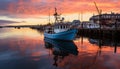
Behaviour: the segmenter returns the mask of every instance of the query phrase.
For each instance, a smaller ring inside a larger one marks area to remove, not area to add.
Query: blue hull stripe
[[[45,37],[49,38],[54,39],[67,40],[73,40],[75,37],[77,30],[76,29],[72,29],[67,31],[66,31],[54,34],[44,33],[44,37]]]

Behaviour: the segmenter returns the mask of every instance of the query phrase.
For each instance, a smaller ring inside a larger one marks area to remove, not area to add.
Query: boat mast
[[[99,10],[97,5],[95,1],[94,3],[96,8],[99,15],[101,15],[101,11]]]
[[[94,3],[98,13],[98,19],[100,27],[100,31],[101,29],[101,18],[102,10],[99,10],[98,6],[97,5],[95,1]]]
[[[57,12],[57,8],[55,6],[55,11],[54,15],[55,19],[55,23],[58,23],[60,21],[58,19],[60,18]]]
[[[49,9],[49,25],[50,23],[50,7]]]

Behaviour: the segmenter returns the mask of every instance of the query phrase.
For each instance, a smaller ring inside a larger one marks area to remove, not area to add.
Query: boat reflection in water
[[[77,47],[74,43],[73,41],[69,41],[55,40],[47,38],[44,39],[45,43],[45,46],[46,48],[51,50],[53,55],[54,55],[53,59],[54,61],[53,65],[58,66],[58,62],[60,59],[60,61],[64,59],[64,58],[70,54],[77,55],[78,55],[78,52]]]
[[[89,42],[92,44],[95,44],[100,47],[103,46],[107,46],[114,47],[114,53],[118,52],[117,51],[117,47],[120,46],[120,40],[112,39],[99,39],[89,38]]]
[[[104,46],[120,46],[120,41],[119,40],[115,40],[105,39],[97,39],[89,38],[89,42],[92,44],[94,44]]]

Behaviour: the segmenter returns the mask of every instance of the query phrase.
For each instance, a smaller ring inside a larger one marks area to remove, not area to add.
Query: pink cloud
[[[93,2],[95,1],[93,0],[34,0],[26,1],[26,2],[23,0],[19,0],[19,2],[15,3],[14,2],[9,4],[9,11],[12,13],[17,15],[20,14],[20,16],[30,16],[28,15],[37,16],[44,15],[48,15],[49,11],[49,8],[51,8],[51,13],[55,12],[54,11],[54,7],[57,7],[59,11],[60,12],[66,14],[70,14],[82,12],[86,13],[90,13],[92,14],[96,12],[97,12]],[[99,8],[103,10],[105,12],[111,11],[116,12],[120,12],[120,10],[118,10],[120,5],[120,1],[119,3],[118,0],[114,1],[116,0],[96,0],[96,2]]]

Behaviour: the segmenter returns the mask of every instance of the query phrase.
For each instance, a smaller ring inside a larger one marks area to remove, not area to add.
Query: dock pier
[[[113,37],[120,38],[119,36],[120,34],[120,30],[110,29],[78,29],[78,33],[76,33],[80,36],[91,37],[98,37],[99,39],[99,37],[101,38],[102,37],[107,38],[108,38],[112,39]],[[100,37],[100,36],[101,34],[101,37]]]

